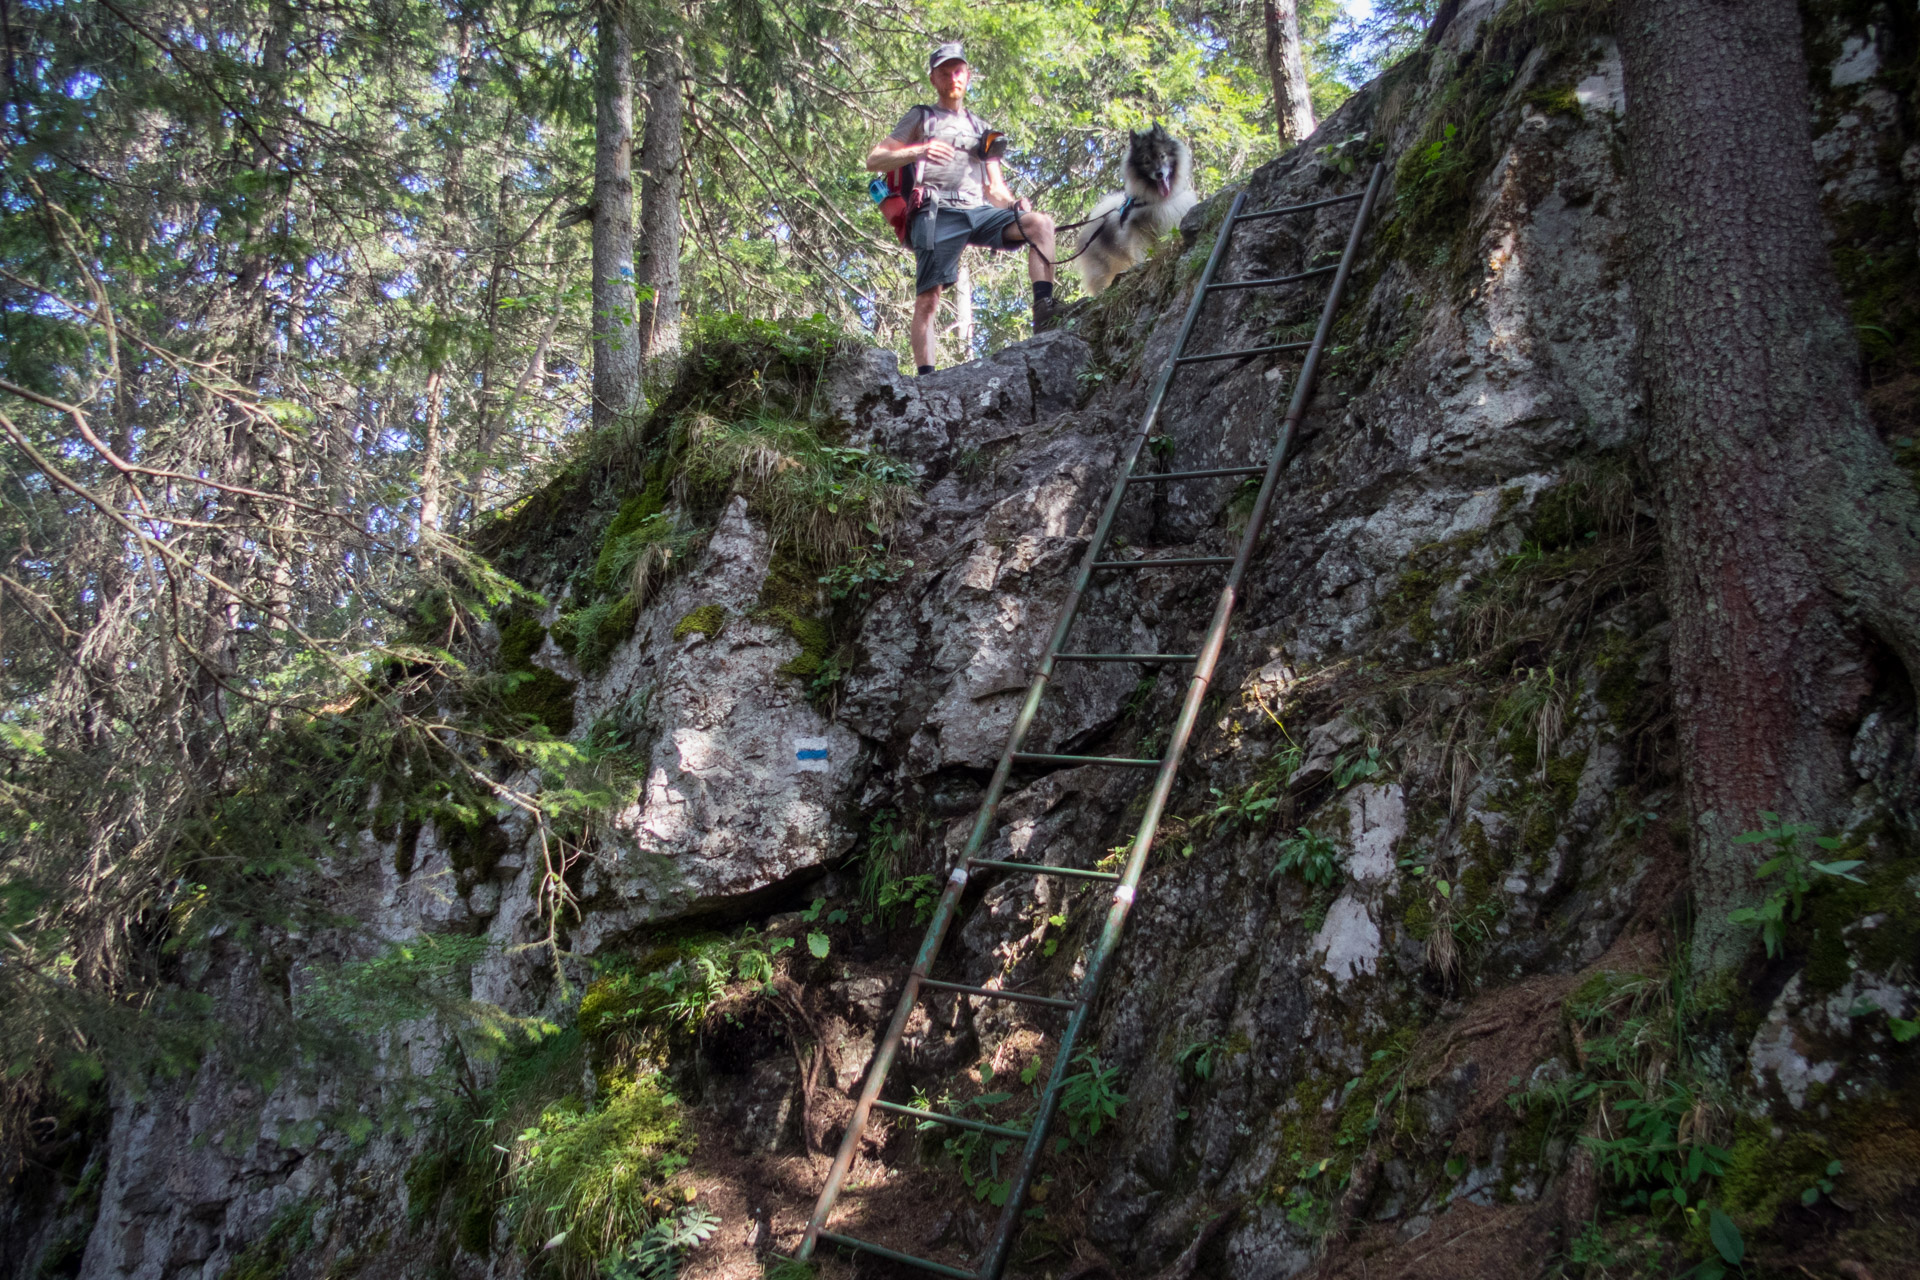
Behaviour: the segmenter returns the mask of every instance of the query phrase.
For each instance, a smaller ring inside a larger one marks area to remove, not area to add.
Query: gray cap
[[[960,41],[942,43],[931,52],[929,60],[929,73],[949,61],[966,61]]]

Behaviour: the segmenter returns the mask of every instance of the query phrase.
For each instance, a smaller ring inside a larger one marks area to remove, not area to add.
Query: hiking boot
[[[1056,327],[1061,309],[1058,299],[1050,295],[1033,299],[1032,306],[1032,328],[1035,333],[1048,332]]]

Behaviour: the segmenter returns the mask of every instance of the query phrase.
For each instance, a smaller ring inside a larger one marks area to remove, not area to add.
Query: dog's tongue
[[[1168,180],[1163,177],[1156,180],[1157,191],[1161,199],[1166,199],[1170,197],[1171,188]]]

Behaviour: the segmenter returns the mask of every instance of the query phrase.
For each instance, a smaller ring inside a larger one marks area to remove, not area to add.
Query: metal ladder
[[[1258,541],[1280,473],[1312,394],[1320,360],[1382,180],[1383,166],[1376,164],[1364,192],[1244,214],[1245,191],[1235,195],[1168,360],[1155,383],[1141,426],[1135,435],[983,799],[960,861],[946,882],[895,1011],[875,1054],[796,1257],[804,1262],[822,1241],[960,1280],[999,1280],[1008,1261],[1024,1203],[1084,1024],[1118,943],[1188,741],[1213,676],[1243,577]],[[873,1109],[1024,1142],[994,1237],[977,1271],[961,1269],[826,1229]],[[879,1099],[913,1008],[923,988],[1069,1011],[1047,1083],[1030,1129],[1021,1130]],[[963,985],[928,977],[974,869],[1115,883],[1111,906],[1074,1000]],[[1110,873],[982,858],[1011,770],[1020,765],[1059,766],[1103,765],[1155,770],[1154,784],[1122,872]],[[1266,464],[1156,474],[1134,472],[1176,374],[1187,365],[1302,350],[1307,352],[1277,441]],[[1164,755],[1158,759],[1033,753],[1021,750],[1057,662],[1113,662],[1192,666],[1191,680]],[[1064,647],[1093,575],[1171,566],[1230,566],[1198,654],[1075,653]],[[1264,477],[1237,555],[1129,560],[1101,560],[1125,494],[1135,485],[1254,474]],[[1212,293],[1295,283],[1326,274],[1334,276],[1313,339],[1187,356],[1184,351],[1204,303]],[[1358,201],[1360,205],[1339,263],[1290,275],[1217,283],[1213,279],[1237,225]]]

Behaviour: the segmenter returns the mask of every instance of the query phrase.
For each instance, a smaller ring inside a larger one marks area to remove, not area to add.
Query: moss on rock
[[[618,645],[631,637],[638,619],[640,604],[630,593],[600,600],[584,608],[562,616],[554,625],[552,634],[556,644],[576,662],[583,674],[595,674],[605,669]]]
[[[576,687],[574,682],[549,669],[535,668],[521,674],[503,698],[503,704],[508,713],[528,718],[545,727],[557,737],[564,737],[571,732],[575,721],[574,695]]]
[[[311,1199],[304,1199],[287,1206],[274,1216],[261,1236],[237,1253],[220,1280],[279,1280],[288,1270],[295,1258],[311,1249],[314,1244],[312,1221],[318,1205]]]
[[[549,632],[532,616],[508,614],[500,619],[499,664],[507,676],[501,704],[508,714],[542,725],[555,736],[564,737],[574,728],[574,682],[531,661]]]
[[[711,637],[717,635],[722,631],[728,615],[723,605],[709,603],[693,609],[682,617],[673,629],[672,635],[675,640],[681,640],[695,634]]]
[[[772,562],[762,588],[758,608],[753,615],[756,620],[774,624],[787,631],[801,646],[801,651],[781,666],[780,673],[805,678],[817,676],[832,650],[831,627],[812,612],[819,607],[819,589],[798,560],[790,555],[779,555]]]
[[[547,630],[536,618],[524,615],[516,617],[510,615],[500,622],[499,662],[504,670],[524,670],[532,666],[531,659],[546,638]]]
[[[1920,899],[1916,899],[1915,885],[1920,882],[1920,859],[1897,859],[1857,870],[1865,884],[1855,884],[1823,876],[1816,892],[1809,898],[1807,912],[1807,959],[1804,981],[1811,992],[1825,994],[1843,986],[1856,965],[1882,975],[1901,968],[1920,969]]]
[[[1744,1121],[1740,1126],[1726,1169],[1719,1182],[1719,1196],[1728,1213],[1743,1229],[1752,1230],[1770,1225],[1781,1209],[1798,1198],[1819,1177],[1834,1156],[1828,1142],[1817,1134],[1802,1132],[1775,1136],[1765,1121]]]

